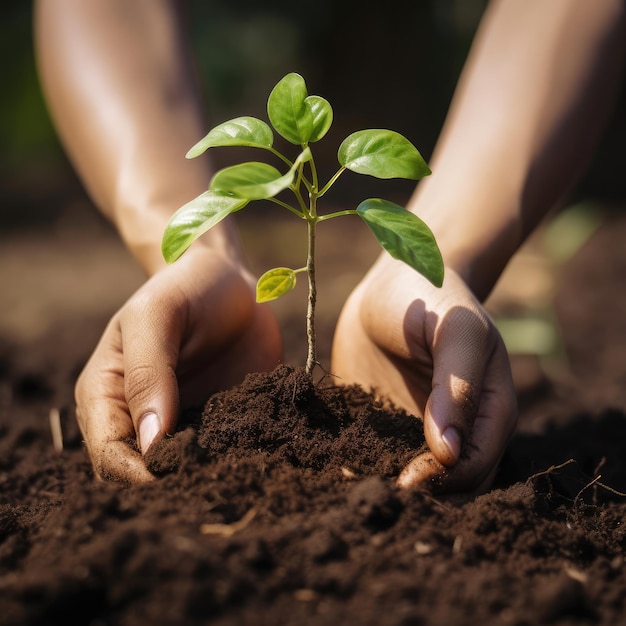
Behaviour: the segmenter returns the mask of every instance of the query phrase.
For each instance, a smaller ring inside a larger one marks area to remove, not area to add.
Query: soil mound
[[[624,616],[626,503],[603,483],[589,479],[576,458],[528,478],[525,464],[532,439],[520,436],[505,459],[497,490],[456,506],[424,492],[406,492],[395,487],[395,476],[424,443],[420,420],[379,402],[359,387],[339,388],[325,381],[315,386],[302,369],[281,367],[271,373],[249,375],[241,386],[212,396],[202,413],[189,415],[180,432],[153,448],[148,459],[151,469],[162,476],[155,484],[128,487],[94,482],[79,442],[59,456],[49,451],[42,433],[31,429],[1,431],[4,503],[0,508],[0,624],[55,624],[80,619],[81,623],[126,625],[161,624],[441,624],[616,623]],[[585,421],[624,429],[625,415],[614,412]],[[615,460],[605,438],[602,452]],[[612,471],[612,478],[625,478],[623,469]]]

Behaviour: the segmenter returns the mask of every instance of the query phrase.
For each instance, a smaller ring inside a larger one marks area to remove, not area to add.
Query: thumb
[[[141,311],[134,309],[127,312],[122,323],[122,340],[124,360],[124,381],[125,397],[142,454],[146,453],[150,446],[175,428],[179,409],[179,392],[176,374],[181,334],[178,326],[172,316],[163,310],[148,309]]]
[[[433,371],[432,388],[424,412],[424,430],[426,441],[435,458],[445,466],[450,467],[458,462],[464,445],[469,439],[478,411],[483,380],[490,355],[494,348],[493,335],[488,317],[481,309],[458,306],[450,310],[438,325],[433,344]]]

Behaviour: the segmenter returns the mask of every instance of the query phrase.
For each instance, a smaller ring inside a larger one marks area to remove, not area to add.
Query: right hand
[[[127,441],[135,438],[143,454],[156,441],[175,429],[180,407],[204,402],[212,392],[238,384],[249,371],[270,370],[277,365],[282,351],[279,328],[270,308],[254,303],[253,280],[241,265],[199,246],[187,252],[179,261],[157,272],[140,288],[112,318],[77,382],[75,392],[77,419],[96,474],[99,478],[133,482],[145,482],[155,479],[146,467],[142,457]]]
[[[443,287],[438,289],[409,267],[388,257],[382,257],[348,299],[338,322],[333,348],[333,371],[345,384],[358,383],[413,414],[423,418],[424,432],[430,451],[417,455],[404,469],[397,480],[400,485],[407,488],[429,487],[439,492],[470,493],[482,492],[489,487],[517,420],[517,406],[506,349],[496,327],[462,279],[451,269],[447,269]]]

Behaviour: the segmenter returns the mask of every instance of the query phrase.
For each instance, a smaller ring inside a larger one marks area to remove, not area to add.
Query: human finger
[[[124,397],[123,362],[120,346],[119,327],[115,318],[107,328],[96,349],[78,379],[75,390],[76,404],[76,417],[96,476],[103,480],[113,480],[131,483],[149,482],[154,479],[153,475],[147,470],[141,456],[132,443],[135,439],[135,431]]]
[[[456,463],[452,465],[446,465],[431,451],[419,455],[406,466],[398,478],[398,484],[403,487],[414,488],[425,486],[436,492],[467,492],[480,493],[489,488],[507,444],[515,427],[517,416],[517,407],[507,354],[500,340],[495,351],[487,365],[476,414],[464,445]]]
[[[152,444],[175,429],[179,407],[179,392],[176,371],[183,331],[178,310],[174,307],[168,307],[166,302],[151,298],[135,298],[131,306],[126,308],[120,320],[123,362],[124,398],[141,452],[145,454]]]
[[[446,466],[453,466],[458,462],[463,448],[467,442],[477,415],[487,366],[496,348],[498,336],[487,315],[478,304],[468,302],[450,308],[438,322],[432,342],[432,361],[433,365],[432,386],[424,411],[424,434],[429,447],[437,460]]]

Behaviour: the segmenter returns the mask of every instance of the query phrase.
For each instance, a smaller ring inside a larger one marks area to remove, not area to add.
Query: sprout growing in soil
[[[259,148],[273,154],[286,169],[285,173],[265,162],[246,162],[220,170],[211,179],[208,190],[176,211],[167,225],[162,242],[163,255],[168,264],[178,259],[197,238],[229,215],[242,209],[252,200],[268,200],[286,209],[307,223],[308,245],[306,265],[296,269],[280,267],[269,270],[258,279],[256,290],[256,302],[272,301],[295,288],[297,274],[306,273],[308,280],[308,304],[306,317],[308,349],[306,371],[311,374],[316,364],[315,309],[317,295],[315,271],[315,241],[317,223],[346,215],[358,215],[363,219],[383,248],[395,258],[403,261],[439,288],[443,281],[443,261],[433,234],[421,219],[397,204],[378,198],[366,199],[355,208],[320,215],[317,202],[346,170],[383,179],[400,178],[416,180],[430,174],[430,169],[418,151],[404,136],[391,130],[371,129],[354,132],[343,141],[338,150],[339,169],[327,182],[321,183],[310,146],[324,137],[332,124],[333,112],[330,103],[320,96],[308,95],[304,79],[299,74],[291,73],[280,80],[268,96],[267,111],[271,126],[256,117],[239,117],[216,126],[187,153],[187,158],[197,157],[211,147],[240,146]],[[282,138],[301,149],[293,161],[275,149],[272,127]],[[290,201],[277,197],[288,190]]]

